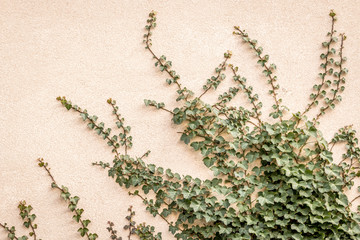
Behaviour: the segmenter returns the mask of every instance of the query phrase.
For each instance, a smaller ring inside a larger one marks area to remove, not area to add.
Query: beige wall
[[[64,95],[111,125],[112,121],[111,112],[105,101],[109,97],[116,99],[127,123],[133,127],[134,147],[131,154],[139,156],[149,149],[153,151],[147,161],[203,178],[212,176],[201,162],[201,157],[179,141],[179,127],[171,124],[169,114],[144,107],[143,99],[148,98],[166,102],[170,108],[176,107],[174,88],[165,86],[166,77],[153,67],[154,62],[142,43],[147,14],[153,9],[158,11],[158,27],[153,37],[155,51],[165,55],[173,61],[174,68],[181,74],[183,84],[200,94],[202,85],[221,61],[224,51],[233,50],[233,61],[239,65],[242,73],[260,94],[266,109],[272,105],[271,98],[267,96],[266,82],[252,52],[232,34],[232,25],[240,25],[256,38],[277,65],[281,96],[292,111],[304,110],[313,84],[318,81],[320,45],[330,27],[329,10],[334,8],[338,15],[337,30],[348,33],[344,52],[348,59],[348,82],[343,101],[337,109],[324,117],[321,127],[328,140],[340,126],[354,124],[355,129],[360,130],[360,85],[359,51],[360,43],[360,1],[208,1],[204,0],[182,1],[135,1],[131,0],[95,1],[24,1],[2,0],[0,4],[0,171],[0,222],[7,222],[18,227],[18,233],[24,233],[17,208],[18,201],[24,199],[33,206],[38,217],[38,235],[47,240],[80,239],[76,232],[78,227],[71,219],[71,214],[59,197],[57,191],[49,189],[50,180],[43,170],[36,166],[36,158],[43,157],[48,161],[58,182],[64,185],[81,198],[80,204],[85,210],[84,215],[92,220],[90,229],[99,233],[101,239],[109,239],[105,227],[108,220],[114,221],[121,230],[128,205],[133,204],[137,212],[136,220],[155,224],[158,230],[164,232],[164,239],[172,239],[166,231],[168,227],[158,218],[154,219],[146,213],[140,199],[131,198],[108,177],[106,172],[90,165],[96,161],[112,161],[112,155],[104,142],[86,128],[77,114],[67,112],[56,102],[55,97]],[[5,231],[0,230],[0,239],[6,239]],[[214,99],[215,94],[209,94],[206,99]],[[238,103],[244,102],[240,96]]]

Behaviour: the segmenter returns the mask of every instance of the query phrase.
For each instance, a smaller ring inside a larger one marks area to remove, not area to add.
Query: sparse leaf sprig
[[[89,240],[94,240],[98,238],[98,235],[95,233],[90,233],[88,227],[88,225],[92,222],[88,219],[83,219],[82,215],[84,211],[82,208],[78,208],[78,203],[80,199],[78,196],[71,197],[71,193],[69,191],[67,187],[58,185],[50,171],[50,168],[48,167],[48,163],[43,160],[45,159],[39,158],[38,161],[38,166],[44,169],[52,180],[51,187],[59,190],[60,192],[60,196],[64,201],[68,203],[68,207],[70,211],[74,213],[73,218],[76,222],[80,224],[81,226],[78,230],[79,234],[83,237],[85,237]]]
[[[344,189],[346,186],[349,190],[354,184],[353,180],[357,177],[360,177],[360,149],[358,145],[358,138],[355,136],[356,132],[351,125],[342,128],[338,130],[338,131],[333,138],[330,143],[332,148],[338,143],[343,142],[345,143],[346,151],[342,156],[341,160],[338,164],[342,169],[342,176],[345,182]]]
[[[231,69],[233,73],[233,80],[237,83],[238,83],[240,87],[244,92],[249,100],[253,107],[252,109],[253,113],[251,116],[256,118],[260,126],[262,123],[262,121],[260,117],[262,113],[261,110],[262,106],[262,102],[259,102],[259,98],[258,94],[253,94],[253,90],[252,86],[247,86],[246,83],[246,78],[242,77],[237,73],[238,71],[238,67],[234,67],[233,65],[230,65]]]
[[[127,216],[126,217],[127,222],[128,220],[128,224],[123,227],[125,228],[123,229],[128,230],[129,234],[128,232],[128,240],[132,239],[131,238],[131,235],[134,235],[135,233],[136,227],[135,225],[136,223],[133,218],[135,214],[135,210],[134,212],[131,205],[128,209],[129,215]]]
[[[310,94],[310,99],[312,100],[304,111],[301,116],[305,115],[311,108],[319,104],[318,97],[325,97],[327,93],[326,88],[332,85],[332,81],[326,77],[333,75],[334,70],[332,66],[335,60],[334,61],[333,55],[335,55],[336,51],[333,47],[338,40],[334,35],[336,31],[334,27],[335,26],[336,16],[335,12],[332,9],[329,15],[331,18],[331,29],[328,33],[329,40],[322,43],[322,46],[327,50],[319,56],[324,62],[319,65],[324,70],[319,75],[321,79],[321,84],[316,84],[312,87],[316,92]]]
[[[334,109],[337,103],[342,101],[342,97],[341,97],[340,93],[344,91],[345,87],[344,85],[346,81],[345,77],[344,77],[348,72],[347,68],[344,68],[344,62],[346,61],[346,57],[343,57],[344,40],[345,41],[346,40],[346,36],[344,34],[340,34],[340,42],[339,57],[339,61],[335,61],[335,67],[333,68],[337,68],[337,71],[332,68],[329,69],[329,74],[331,75],[332,74],[335,78],[332,82],[331,88],[330,90],[329,97],[325,97],[324,100],[325,105],[324,106],[320,108],[320,112],[316,117],[313,122],[317,122],[321,116],[325,114],[327,110],[332,109]]]
[[[230,87],[228,91],[223,93],[218,96],[218,100],[220,100],[212,107],[214,107],[218,106],[222,108],[226,106],[226,104],[230,102],[237,94],[239,92],[240,88],[236,87]]]
[[[125,154],[127,154],[127,150],[132,147],[133,143],[132,142],[132,136],[129,136],[129,135],[131,128],[130,126],[125,126],[124,122],[124,118],[122,118],[120,113],[119,112],[119,108],[116,104],[116,101],[111,98],[107,99],[107,103],[111,105],[113,109],[113,114],[116,116],[117,120],[115,123],[118,128],[122,130],[122,134],[121,132],[118,136],[114,135],[111,139],[113,141],[108,141],[108,145],[117,148],[119,147],[119,144],[124,147]]]
[[[151,106],[157,108],[155,109],[160,109],[172,114],[175,114],[172,111],[166,108],[165,109],[165,104],[162,102],[158,103],[158,102],[154,100],[144,99],[145,106]]]
[[[26,205],[26,202],[21,200],[18,206],[18,207],[20,211],[19,215],[20,215],[23,221],[24,221],[23,224],[26,228],[30,228],[31,231],[30,231],[29,235],[35,240],[37,239],[37,235],[36,234],[35,230],[37,229],[37,224],[34,223],[35,219],[36,219],[36,215],[30,212],[33,210],[33,209],[31,205]],[[39,240],[41,240],[42,239],[38,239]]]
[[[118,237],[117,234],[117,230],[114,229],[114,223],[109,221],[108,222],[109,227],[108,225],[107,229],[111,235],[110,234],[110,239],[117,240],[122,240],[122,237]]]
[[[154,227],[146,224],[144,223],[140,223],[135,230],[136,235],[139,236],[140,239],[147,240],[161,240],[162,238],[162,234],[160,233],[156,233]]]
[[[240,36],[244,42],[248,43],[251,48],[252,49],[253,49],[258,57],[258,64],[259,64],[264,68],[263,73],[269,78],[268,82],[271,86],[271,90],[269,90],[269,94],[273,96],[274,102],[274,103],[273,107],[274,111],[270,113],[270,116],[274,118],[279,118],[282,122],[283,112],[286,108],[287,109],[285,106],[281,105],[283,99],[279,98],[278,99],[278,94],[277,92],[280,87],[278,83],[277,82],[277,76],[274,76],[273,73],[276,69],[276,65],[272,63],[270,65],[268,64],[269,60],[269,55],[262,55],[263,51],[263,47],[257,46],[257,40],[253,39],[251,39],[247,33],[238,26],[234,26],[235,31],[233,33]]]
[[[8,234],[7,237],[8,239],[12,240],[16,239],[14,240],[28,240],[28,237],[24,235],[20,237],[16,237],[15,233],[16,231],[15,227],[14,226],[10,227],[8,227],[7,223],[1,224],[3,223],[0,223],[0,227],[1,227],[6,230]]]
[[[23,225],[28,229],[30,229],[29,236],[33,238],[35,240],[42,240],[37,237],[36,231],[38,225],[34,223],[34,222],[36,218],[36,215],[30,212],[33,210],[33,209],[31,205],[27,205],[25,201],[23,200],[24,201],[20,201],[18,205],[19,213],[20,216],[23,221]],[[11,240],[15,239],[16,240],[26,240],[29,238],[28,237],[24,235],[20,237],[16,237],[15,232],[16,230],[14,226],[10,227],[7,226],[7,223],[1,224],[3,223],[0,223],[0,227],[1,227],[7,231],[8,233],[7,237]]]
[[[230,59],[232,55],[231,51],[227,51],[224,55],[225,60],[216,68],[215,69],[216,76],[212,76],[209,80],[208,78],[207,81],[205,85],[203,85],[203,93],[198,97],[199,99],[204,95],[211,89],[213,88],[215,91],[219,85],[226,77],[226,76],[224,73],[225,69],[226,71],[227,63],[228,59]]]
[[[185,87],[182,87],[180,83],[179,84],[180,77],[181,76],[177,74],[175,70],[171,69],[172,67],[172,61],[167,60],[166,56],[162,55],[159,57],[155,54],[151,47],[152,45],[152,41],[151,37],[153,33],[152,31],[156,26],[156,13],[157,12],[153,11],[149,14],[149,17],[147,21],[147,26],[146,24],[145,28],[147,32],[144,35],[144,42],[146,46],[145,48],[148,50],[156,61],[154,66],[159,67],[159,68],[161,72],[166,72],[170,78],[165,81],[170,85],[174,83],[177,87],[178,88],[177,92],[179,96],[176,100],[178,101],[183,100],[187,100],[195,94],[190,90]]]
[[[118,149],[121,145],[125,145],[125,149],[132,145],[131,140],[131,136],[127,137],[127,133],[128,134],[132,128],[123,126],[123,122],[119,116],[115,114],[117,114],[117,109],[114,102],[110,101],[111,106],[114,108],[115,115],[119,118],[116,123],[118,127],[123,129],[125,131],[118,136],[116,135],[110,136],[112,129],[110,128],[105,128],[105,123],[103,122],[97,123],[98,116],[89,114],[86,109],[83,109],[78,106],[73,104],[64,97],[59,97],[55,98],[68,110],[73,110],[79,113],[83,121],[88,121],[87,126],[94,131],[105,140],[106,140],[108,145],[112,148],[112,152],[116,153],[116,155],[120,155]]]

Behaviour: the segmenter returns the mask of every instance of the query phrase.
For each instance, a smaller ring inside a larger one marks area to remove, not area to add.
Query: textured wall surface
[[[134,144],[131,154],[139,156],[149,149],[153,152],[146,161],[167,167],[171,167],[178,172],[206,178],[212,175],[201,162],[201,157],[179,141],[179,127],[171,123],[169,114],[144,107],[143,98],[165,101],[170,109],[177,106],[175,88],[166,86],[166,76],[155,69],[153,59],[141,43],[148,13],[153,9],[158,12],[158,26],[153,37],[155,51],[166,56],[173,61],[174,69],[181,75],[183,84],[199,94],[203,84],[220,62],[226,50],[233,50],[233,62],[240,66],[240,73],[247,78],[263,101],[265,110],[272,105],[272,98],[267,95],[268,87],[252,51],[232,34],[234,24],[247,30],[252,37],[256,38],[277,65],[281,96],[288,107],[294,112],[304,110],[314,83],[319,82],[321,42],[325,41],[330,25],[329,10],[334,8],[340,18],[336,25],[339,32],[346,32],[348,37],[345,43],[344,55],[348,57],[347,67],[350,71],[343,101],[337,108],[322,118],[321,128],[326,138],[330,139],[337,129],[345,125],[354,124],[354,128],[360,130],[360,78],[360,26],[360,1],[224,1],[204,0],[182,1],[136,1],[132,0],[92,1],[26,1],[0,0],[0,221],[15,225],[20,233],[25,233],[18,215],[17,203],[23,199],[33,206],[38,217],[38,236],[50,240],[80,239],[77,232],[78,226],[71,220],[72,216],[56,190],[49,189],[50,180],[46,173],[36,165],[36,159],[41,156],[48,161],[58,182],[64,185],[81,198],[80,204],[85,210],[84,216],[92,219],[91,230],[99,233],[101,239],[107,239],[106,222],[111,219],[121,229],[128,206],[133,205],[137,212],[136,221],[154,224],[158,231],[164,232],[164,239],[173,239],[167,232],[167,225],[159,218],[155,219],[146,213],[141,200],[131,197],[110,178],[105,171],[90,165],[96,161],[112,161],[112,155],[105,142],[87,128],[77,114],[68,112],[54,99],[59,95],[67,97],[108,123],[113,123],[110,109],[106,102],[108,96],[116,99],[127,124],[131,125]],[[216,94],[210,92],[204,100],[214,101]],[[0,229],[0,239],[6,239],[6,232]],[[248,104],[240,96],[236,104]],[[220,92],[231,85],[229,81],[220,88]],[[349,198],[356,194],[350,191]],[[311,111],[310,118],[316,113]]]

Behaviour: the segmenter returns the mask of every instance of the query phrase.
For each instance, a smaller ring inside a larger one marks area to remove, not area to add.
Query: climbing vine
[[[331,20],[331,29],[322,45],[320,82],[313,86],[314,91],[310,96],[310,102],[302,112],[290,113],[278,94],[279,86],[276,74],[276,66],[258,43],[239,27],[234,27],[234,35],[250,47],[257,57],[269,86],[269,92],[274,102],[270,115],[276,123],[268,123],[262,117],[262,103],[245,78],[239,74],[239,68],[231,62],[232,52],[224,53],[224,59],[215,69],[214,74],[204,83],[202,93],[197,96],[181,84],[179,75],[172,67],[172,62],[163,55],[157,55],[152,48],[152,36],[157,23],[156,12],[150,12],[145,29],[144,40],[145,47],[154,59],[156,67],[167,76],[166,82],[176,88],[178,107],[171,109],[166,108],[165,103],[144,99],[145,105],[167,112],[174,124],[184,126],[179,139],[203,156],[203,163],[215,176],[211,179],[201,179],[177,173],[172,170],[146,163],[150,150],[140,157],[130,156],[129,151],[132,146],[131,127],[127,126],[114,99],[106,100],[114,115],[117,129],[107,128],[97,117],[63,97],[56,98],[66,109],[76,111],[88,126],[104,139],[114,154],[113,162],[97,162],[92,164],[107,170],[110,177],[122,187],[129,189],[129,194],[141,198],[149,213],[162,219],[176,239],[233,239],[296,239],[360,239],[360,215],[350,209],[359,196],[349,200],[344,192],[354,187],[354,180],[360,176],[359,148],[355,130],[349,125],[338,130],[330,141],[325,140],[318,128],[321,117],[336,106],[342,99],[341,95],[345,88],[345,76],[348,71],[345,67],[346,59],[343,55],[345,36],[335,31],[336,14],[332,10],[329,15]],[[67,187],[58,185],[43,159],[39,159],[39,166],[45,170],[51,179],[51,187],[58,190],[80,227],[78,233],[89,240],[97,239],[99,235],[90,232],[88,227],[91,221],[82,217],[83,209],[78,207],[79,197],[71,195]],[[134,220],[135,211],[129,206],[128,224],[123,227],[128,233],[127,240],[136,235],[141,239],[161,239],[161,233],[156,233],[154,227],[144,224],[137,225]],[[37,240],[35,215],[30,213],[32,207],[21,201],[19,207],[24,226],[30,229],[30,236]],[[225,79],[229,75],[235,85],[219,96],[215,104],[203,102],[202,97],[216,89]],[[245,94],[252,108],[229,105],[235,96],[240,93]],[[346,150],[341,159],[333,159],[333,146],[345,142]],[[121,240],[113,222],[108,222],[109,239]],[[25,236],[15,237],[15,228],[0,224],[8,233],[8,239],[29,239]],[[306,115],[312,109],[319,111],[312,120]]]

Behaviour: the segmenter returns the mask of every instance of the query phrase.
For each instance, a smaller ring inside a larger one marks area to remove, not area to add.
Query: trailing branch
[[[60,193],[61,198],[63,198],[65,202],[69,203],[68,207],[70,211],[74,213],[73,219],[77,222],[80,223],[81,227],[77,230],[83,238],[85,235],[88,240],[94,240],[98,238],[98,235],[95,233],[89,233],[89,229],[87,227],[91,221],[87,219],[82,219],[82,214],[84,210],[80,208],[77,208],[78,200],[79,202],[80,198],[76,196],[72,197],[67,187],[63,186],[61,187],[60,188],[50,171],[50,168],[48,167],[48,163],[46,162],[41,158],[39,158],[38,161],[38,166],[44,168],[44,169],[52,180],[51,187],[59,190],[61,194]]]
[[[204,95],[212,88],[213,88],[216,90],[219,85],[226,77],[224,73],[222,73],[226,70],[227,60],[231,58],[232,54],[229,50],[228,52],[224,53],[224,57],[225,59],[215,70],[215,71],[217,74],[216,76],[212,76],[211,78],[207,80],[207,83],[203,86],[204,92],[198,97],[199,99]]]
[[[269,78],[268,83],[270,84],[271,88],[269,92],[273,97],[275,104],[272,109],[276,110],[269,115],[273,117],[274,118],[279,118],[281,122],[282,121],[283,111],[281,106],[280,105],[282,101],[282,99],[278,99],[277,94],[278,96],[277,90],[281,87],[275,82],[277,81],[277,77],[272,75],[274,70],[276,69],[276,65],[274,64],[266,65],[269,60],[269,55],[262,56],[260,55],[264,52],[262,47],[257,47],[257,40],[253,39],[250,39],[247,33],[246,33],[237,26],[233,27],[235,28],[234,34],[236,35],[240,35],[242,37],[243,41],[247,42],[250,46],[255,52],[258,57],[258,62],[265,70],[262,72]]]
[[[326,80],[326,76],[330,74],[331,75],[333,70],[329,71],[329,69],[328,69],[334,61],[330,56],[335,53],[335,49],[330,49],[331,46],[337,41],[335,37],[334,39],[334,33],[337,31],[334,29],[334,25],[336,20],[336,15],[332,10],[329,15],[330,15],[332,21],[331,25],[331,29],[329,33],[328,32],[329,40],[329,41],[321,43],[323,44],[321,45],[327,49],[327,51],[326,52],[321,54],[321,59],[324,59],[324,63],[323,63],[319,66],[324,69],[323,73],[319,74],[321,78],[321,83],[318,85],[314,85],[314,89],[318,91],[314,94],[311,94],[310,97],[312,101],[300,116],[301,117],[305,115],[313,106],[317,106],[318,104],[318,100],[319,96],[325,97],[326,93],[326,92],[323,88],[325,84],[325,81],[327,86],[330,86],[331,82],[330,80]]]

